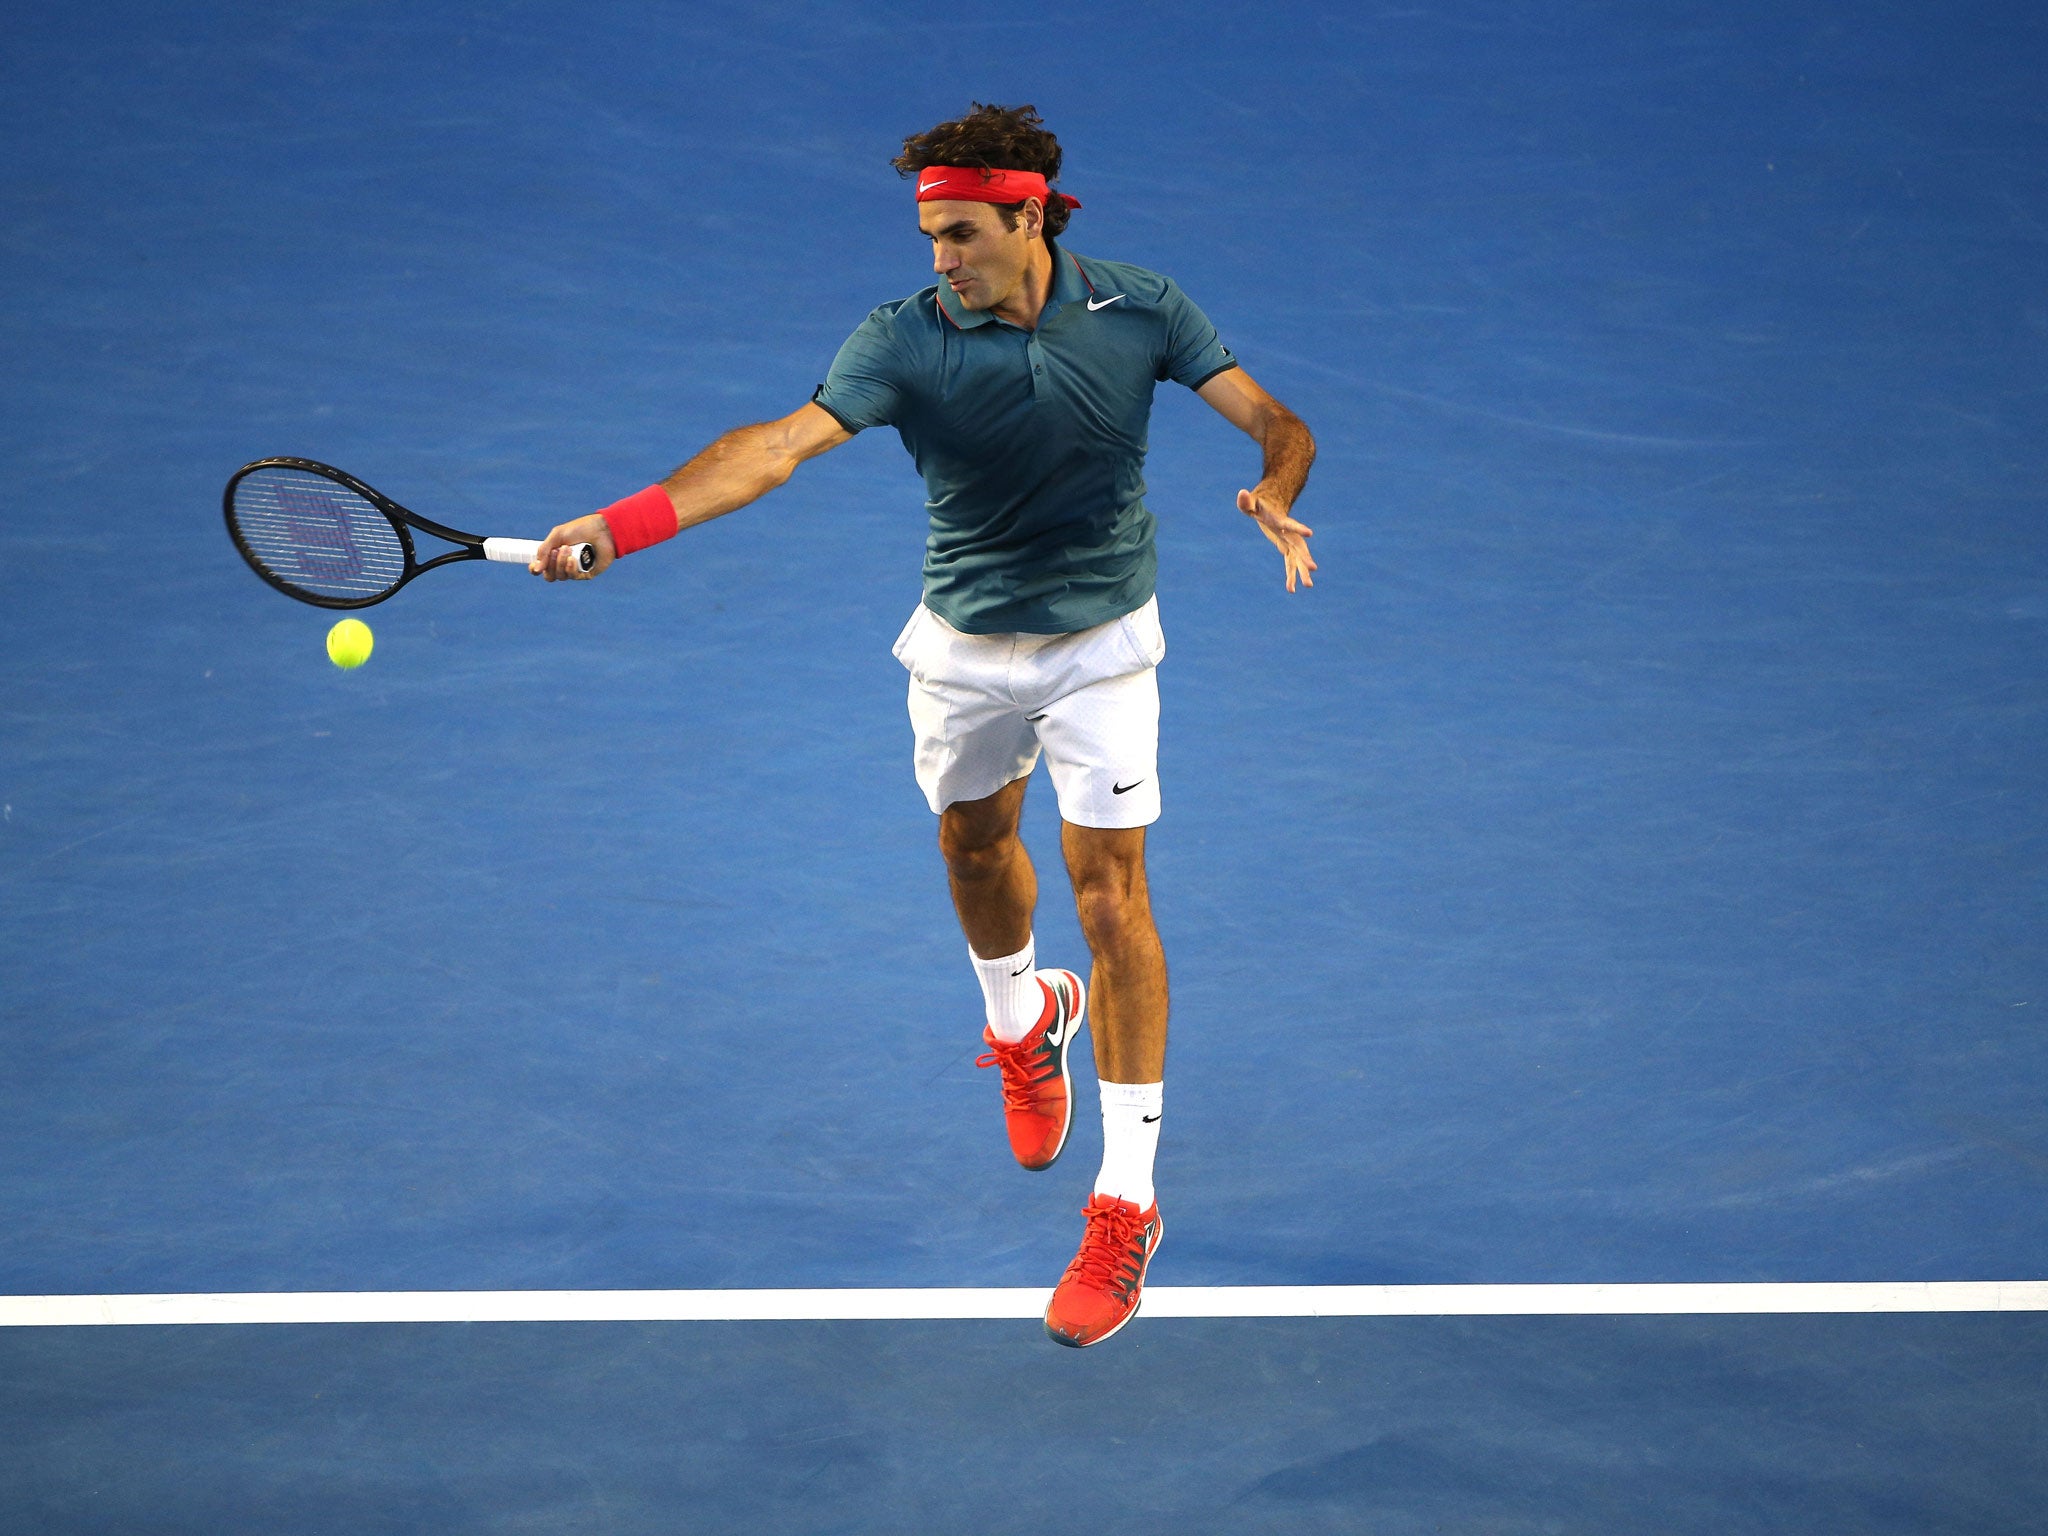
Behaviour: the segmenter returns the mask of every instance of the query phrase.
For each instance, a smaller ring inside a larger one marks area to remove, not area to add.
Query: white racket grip
[[[483,542],[483,553],[487,561],[530,565],[540,548],[540,541],[505,538],[486,538]],[[593,567],[595,556],[594,548],[589,542],[571,545],[579,569],[586,571]]]

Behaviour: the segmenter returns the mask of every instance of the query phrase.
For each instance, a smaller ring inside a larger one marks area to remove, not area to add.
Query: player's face
[[[919,229],[932,240],[935,273],[950,286],[962,308],[972,311],[992,309],[1006,302],[1022,287],[1030,256],[1030,243],[1037,225],[1034,206],[1028,204],[1014,230],[1007,230],[995,206],[983,203],[946,200],[918,204]]]

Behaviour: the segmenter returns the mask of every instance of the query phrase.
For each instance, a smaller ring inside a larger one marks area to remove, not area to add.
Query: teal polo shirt
[[[944,282],[874,310],[841,348],[813,399],[851,432],[892,425],[926,481],[930,530],[924,567],[924,602],[954,627],[968,633],[1067,633],[1105,622],[1141,607],[1154,594],[1156,521],[1144,504],[1143,470],[1154,387],[1168,378],[1193,389],[1237,364],[1209,321],[1169,278],[1142,268],[1070,254],[1048,239],[1054,264],[1052,290],[1034,331],[962,307]]]

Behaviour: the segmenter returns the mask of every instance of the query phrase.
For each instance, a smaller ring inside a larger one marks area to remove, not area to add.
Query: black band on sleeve
[[[1236,359],[1232,358],[1187,387],[1197,391],[1220,374],[1238,368],[1240,365]]]
[[[864,429],[862,426],[847,420],[838,410],[821,398],[825,385],[821,382],[814,391],[811,402],[818,405],[836,420],[849,433],[857,435]]]

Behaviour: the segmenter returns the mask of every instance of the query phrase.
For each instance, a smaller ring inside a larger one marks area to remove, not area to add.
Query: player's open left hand
[[[1270,495],[1241,489],[1236,500],[1238,508],[1257,522],[1262,532],[1282,553],[1285,564],[1286,585],[1289,592],[1296,591],[1297,578],[1303,587],[1313,587],[1312,573],[1318,565],[1309,552],[1306,540],[1314,531],[1292,517],[1286,505]]]
[[[528,570],[549,580],[587,580],[603,572],[617,557],[617,548],[609,527],[601,515],[591,514],[553,528],[540,546]],[[588,572],[579,569],[570,546],[586,542],[592,546],[595,558]]]

